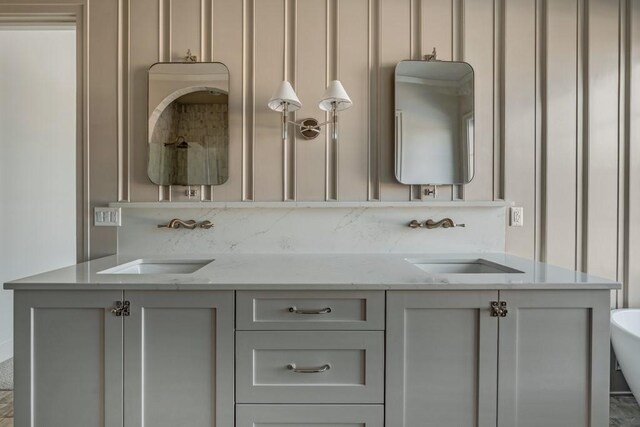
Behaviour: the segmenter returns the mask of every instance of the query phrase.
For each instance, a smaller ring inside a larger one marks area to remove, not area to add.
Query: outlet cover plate
[[[121,208],[99,207],[94,207],[94,226],[121,226]]]
[[[523,216],[523,207],[510,207],[510,226],[515,227],[523,227],[524,223]]]

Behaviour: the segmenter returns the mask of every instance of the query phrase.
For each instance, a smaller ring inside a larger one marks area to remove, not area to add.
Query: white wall
[[[76,263],[76,196],[75,187],[76,175],[75,87],[76,83],[75,60],[75,30],[14,30],[0,27],[0,201],[0,283],[28,275]],[[0,362],[12,356],[12,295],[10,291],[0,290]]]

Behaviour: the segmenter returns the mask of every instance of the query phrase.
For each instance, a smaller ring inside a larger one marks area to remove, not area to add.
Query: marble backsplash
[[[160,208],[122,207],[122,225],[118,230],[118,252],[124,254],[146,255],[161,254],[248,253],[398,253],[503,252],[505,247],[506,207],[464,207],[293,207],[259,208],[255,207],[205,208],[164,207]],[[459,223],[464,223],[466,227],[443,229],[410,229],[407,224],[413,219],[423,221],[430,218],[438,220],[448,217]],[[202,221],[208,220],[216,224],[210,229],[176,229],[158,228],[157,224],[165,224],[173,218]]]

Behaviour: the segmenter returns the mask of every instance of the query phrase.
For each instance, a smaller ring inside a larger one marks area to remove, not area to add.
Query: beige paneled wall
[[[440,189],[439,198],[476,200],[505,199],[525,208],[525,227],[507,229],[507,251],[630,282],[615,302],[640,305],[640,194],[639,128],[640,0],[27,0],[0,0],[0,4],[24,8],[31,4],[68,5],[81,8],[86,26],[86,90],[88,190],[91,207],[118,199],[124,201],[182,200],[183,189],[153,186],[146,176],[147,138],[146,110],[147,68],[157,61],[180,61],[188,48],[202,60],[223,62],[230,68],[230,179],[224,186],[200,188],[203,200],[228,201],[336,200],[405,201],[419,197],[420,188],[400,185],[393,178],[393,68],[399,60],[420,57],[436,46],[440,59],[468,61],[476,71],[476,176],[468,186]],[[295,139],[295,131],[285,143],[280,140],[279,115],[266,108],[266,101],[284,77],[293,83],[305,106],[291,118],[326,118],[316,105],[329,79],[340,78],[356,104],[340,116],[341,140],[335,147],[325,133],[312,142]],[[91,256],[114,251],[115,244],[113,231],[89,228]]]
[[[204,59],[225,62],[231,71],[231,178],[227,185],[201,191],[203,198],[219,201],[336,200],[412,200],[419,196],[420,188],[400,185],[393,178],[393,69],[400,59],[420,58],[435,46],[441,59],[469,61],[476,71],[476,177],[463,188],[442,187],[438,198],[477,200],[505,198],[525,208],[525,227],[507,230],[507,248],[509,252],[622,280],[630,264],[623,261],[640,243],[638,238],[625,239],[627,222],[630,230],[636,223],[629,202],[635,175],[625,174],[630,147],[628,138],[636,129],[626,122],[626,93],[633,94],[633,85],[619,87],[635,68],[625,66],[634,41],[635,3],[606,0],[248,0],[122,1],[129,13],[130,39],[124,41],[130,58],[148,58],[130,66],[132,102],[131,125],[135,138],[131,140],[131,162],[120,169],[131,170],[130,195],[123,200],[140,201],[181,200],[183,189],[155,188],[145,178],[145,106],[140,98],[146,68],[156,60],[180,60],[188,48]],[[305,105],[294,117],[326,118],[316,105],[329,79],[341,78],[356,105],[341,115],[341,140],[335,147],[325,133],[313,141],[296,140],[294,131],[287,142],[280,141],[279,115],[267,109],[266,102],[280,80],[290,79]],[[631,292],[628,297],[640,304],[640,297]]]

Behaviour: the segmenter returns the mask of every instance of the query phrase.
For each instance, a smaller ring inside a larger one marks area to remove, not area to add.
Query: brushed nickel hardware
[[[421,186],[421,192],[422,190],[421,198],[423,199],[430,196],[435,199],[436,197],[437,199],[437,186],[435,185],[429,185],[425,186]]]
[[[426,220],[425,222],[421,222],[417,220],[411,220],[408,225],[411,228],[425,228],[429,229],[442,228],[465,227],[465,224],[456,224],[451,218],[445,218],[437,222],[431,219]]]
[[[424,60],[427,61],[437,61],[437,52],[435,47],[434,46],[432,52],[433,53],[424,55]]]
[[[299,368],[293,363],[289,364],[286,368],[295,373],[322,373],[327,371],[331,369],[331,367],[328,363],[320,367],[316,368]]]
[[[436,222],[431,219],[428,219],[425,223],[425,227],[429,229],[440,228],[464,227],[465,227],[465,224],[458,224],[454,223],[452,219],[448,218],[445,218],[441,220]]]
[[[177,229],[182,227],[193,230],[198,227],[204,229],[208,229],[213,228],[214,224],[207,220],[203,221],[199,223],[194,220],[189,220],[185,221],[175,218],[171,220],[166,224],[160,224],[156,227],[160,228],[164,228]]]
[[[197,56],[192,54],[191,50],[189,49],[188,48],[186,56],[184,58],[184,62],[197,62]]]
[[[301,108],[302,104],[289,81],[285,80],[279,86],[274,94],[270,99],[267,105],[271,110],[282,113],[282,141],[288,140],[288,125],[292,124],[299,127],[302,135],[305,139],[315,139],[320,133],[320,127],[326,125],[332,125],[331,139],[338,141],[338,113],[351,107],[353,103],[339,80],[331,80],[319,104],[320,109],[330,113],[330,120],[320,123],[314,119],[306,119],[301,122],[294,122],[288,119],[289,113],[297,110]]]
[[[491,301],[491,317],[506,317],[508,313],[507,305],[507,301]]]
[[[130,302],[128,301],[116,301],[115,306],[115,307],[111,309],[111,313],[118,317],[125,316],[129,316],[130,314]]]
[[[328,307],[322,309],[314,310],[308,310],[298,309],[294,306],[290,307],[288,311],[291,313],[307,315],[324,314],[328,314],[332,312],[332,308]]]

